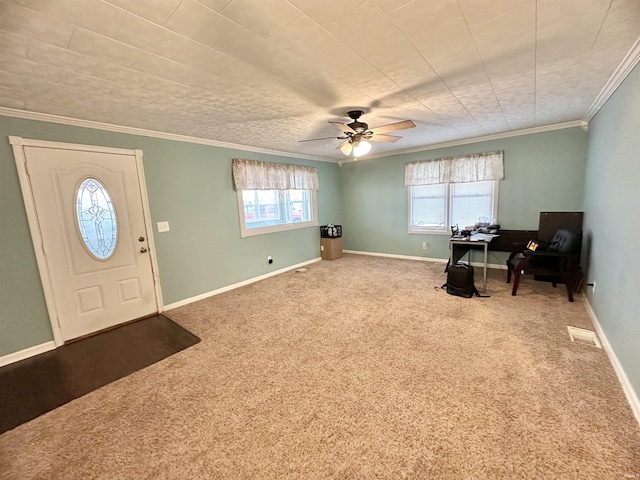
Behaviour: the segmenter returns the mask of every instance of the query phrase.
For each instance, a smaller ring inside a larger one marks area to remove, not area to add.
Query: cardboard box
[[[342,242],[342,238],[321,238],[321,258],[324,260],[334,260],[342,257],[343,253]]]

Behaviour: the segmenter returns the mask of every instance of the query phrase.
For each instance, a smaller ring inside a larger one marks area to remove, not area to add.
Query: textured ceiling
[[[366,111],[362,119],[372,127],[411,118],[418,127],[396,133],[404,137],[396,143],[374,143],[373,154],[588,119],[592,105],[640,36],[640,0],[233,0],[0,0],[0,107],[144,129],[304,155],[341,159],[337,139],[300,143],[303,139],[341,135],[328,121],[349,122],[343,113],[355,107]]]

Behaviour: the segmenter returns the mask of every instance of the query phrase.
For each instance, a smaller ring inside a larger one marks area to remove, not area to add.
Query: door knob
[[[140,236],[138,240],[140,241],[138,242],[142,242],[146,239],[142,236]]]
[[[141,247],[140,250],[141,253],[146,253],[148,251],[147,248],[143,247]]]

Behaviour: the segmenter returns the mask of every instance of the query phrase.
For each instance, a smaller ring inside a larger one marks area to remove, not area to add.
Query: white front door
[[[134,151],[89,147],[87,151],[78,147],[65,148],[59,144],[33,141],[34,145],[21,145],[38,229],[41,238],[34,238],[36,250],[44,262],[46,271],[40,266],[41,275],[48,275],[45,288],[50,315],[54,315],[63,342],[158,312],[158,305],[143,200],[140,177],[141,162]],[[42,241],[42,247],[35,242]]]

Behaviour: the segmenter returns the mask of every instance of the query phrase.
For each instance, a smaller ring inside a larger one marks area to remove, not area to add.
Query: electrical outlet
[[[272,256],[268,256],[267,259],[269,264],[272,264],[273,263],[273,259]]]
[[[167,221],[163,221],[161,222],[157,222],[157,229],[159,233],[166,232],[170,231],[169,224],[169,222]]]
[[[422,243],[422,249],[424,250],[428,250],[428,244],[426,241]]]

